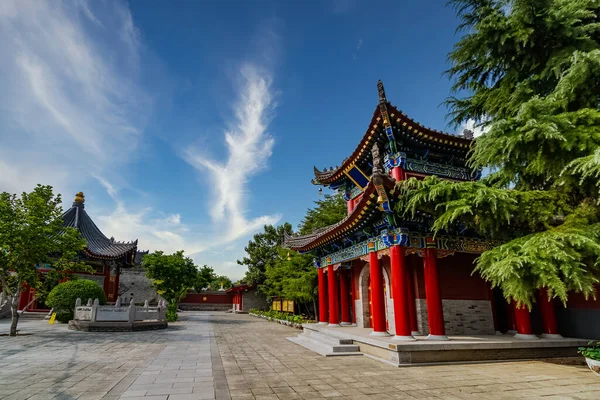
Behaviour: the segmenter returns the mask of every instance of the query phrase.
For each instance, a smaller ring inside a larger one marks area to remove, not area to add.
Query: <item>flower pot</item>
[[[594,360],[586,357],[586,362],[589,368],[593,371],[595,375],[600,376],[600,361],[598,360]]]

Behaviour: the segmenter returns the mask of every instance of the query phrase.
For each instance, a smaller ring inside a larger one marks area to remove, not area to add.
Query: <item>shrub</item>
[[[66,323],[73,318],[73,313],[71,312],[57,312],[56,319],[56,321],[63,323]]]
[[[301,324],[308,321],[301,315],[296,315],[291,313],[283,312],[275,310],[269,310],[265,311],[256,309],[250,309],[249,311],[250,313],[278,320],[281,320],[293,322],[297,324]]]
[[[78,279],[61,283],[54,288],[49,294],[46,300],[46,304],[53,308],[57,315],[56,319],[62,322],[68,322],[73,316],[76,299],[80,298],[84,304],[89,298],[94,299],[98,299],[100,304],[106,304],[106,298],[103,290],[96,282],[86,279]]]
[[[177,310],[177,304],[175,303],[169,303],[166,308],[165,317],[168,322],[173,322],[177,321],[178,317]]]
[[[589,342],[587,347],[581,347],[577,350],[581,355],[585,357],[593,360],[600,361],[600,342],[598,342],[594,344],[593,342]]]

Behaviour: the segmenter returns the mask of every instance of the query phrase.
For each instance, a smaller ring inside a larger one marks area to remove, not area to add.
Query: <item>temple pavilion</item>
[[[78,229],[83,238],[87,241],[87,245],[81,255],[81,259],[87,264],[93,267],[94,273],[77,273],[80,277],[96,281],[104,290],[108,302],[116,301],[119,291],[119,280],[121,268],[133,266],[136,259],[138,241],[126,242],[120,242],[103,234],[85,210],[84,204],[85,200],[83,192],[77,193],[71,208],[66,211],[63,215],[64,226]],[[19,310],[23,310],[35,297],[34,289],[28,288],[20,294]],[[41,302],[35,301],[27,309],[27,311],[47,311],[48,307]],[[49,271],[50,265],[45,264],[39,266],[39,272],[42,276]]]
[[[402,217],[394,210],[394,195],[392,191],[396,182],[411,178],[422,179],[429,175],[455,181],[471,181],[480,179],[481,171],[471,169],[466,165],[467,154],[473,142],[473,134],[467,130],[460,136],[444,133],[419,124],[388,102],[382,82],[378,81],[379,100],[368,126],[356,148],[338,167],[320,170],[315,167],[313,184],[342,192],[347,203],[347,216],[340,222],[305,235],[285,237],[285,243],[290,249],[315,255],[315,265],[318,269],[319,323],[328,326],[351,325],[372,329],[371,336],[393,336],[399,340],[414,340],[414,335],[428,335],[429,339],[444,340],[450,335],[492,335],[497,331],[517,331],[516,338],[535,338],[529,310],[505,303],[501,292],[492,289],[487,282],[473,272],[475,258],[495,244],[457,225],[455,229],[432,236],[431,229],[433,218],[425,213],[410,218]],[[558,337],[557,321],[553,304],[540,295],[539,312],[543,321],[543,335]]]

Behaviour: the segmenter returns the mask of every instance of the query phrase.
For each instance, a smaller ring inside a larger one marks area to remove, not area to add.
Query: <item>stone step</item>
[[[345,339],[330,335],[326,333],[308,329],[304,328],[303,331],[303,335],[311,338],[317,341],[329,344],[334,346],[337,345],[353,345],[352,339]]]
[[[287,339],[308,349],[324,356],[330,357],[331,356],[358,356],[363,354],[359,350],[359,346],[353,345],[342,345],[332,346],[326,343],[324,343],[301,334],[295,337],[291,337]]]
[[[41,319],[43,320],[48,314],[48,312],[24,312],[20,315],[19,319]]]

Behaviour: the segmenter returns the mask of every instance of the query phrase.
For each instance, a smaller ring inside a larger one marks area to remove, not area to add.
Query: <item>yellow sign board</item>
[[[55,311],[51,316],[48,323],[50,324],[54,324],[57,313]]]

